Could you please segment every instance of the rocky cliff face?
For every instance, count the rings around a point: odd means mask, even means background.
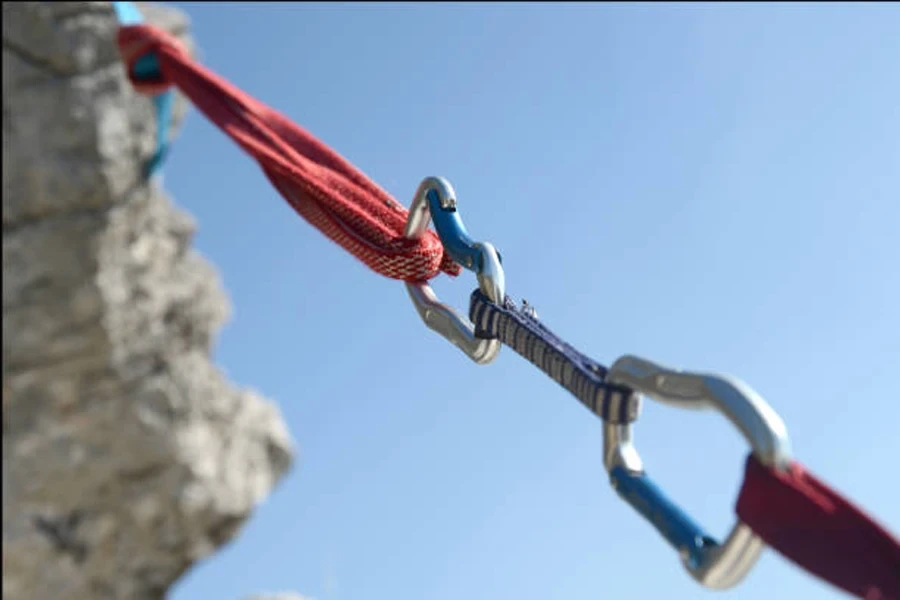
[[[131,91],[115,47],[116,20],[109,2],[3,3],[3,576],[3,598],[9,600],[107,600],[158,599],[189,566],[233,537],[247,517],[289,468],[292,452],[288,433],[276,407],[253,392],[235,388],[209,360],[214,335],[228,316],[228,304],[212,267],[190,247],[194,225],[188,215],[173,207],[163,190],[141,177],[141,167],[153,151],[155,125],[150,101]],[[187,17],[171,9],[142,5],[148,20],[187,39]],[[184,115],[186,102],[178,102],[176,121]]]

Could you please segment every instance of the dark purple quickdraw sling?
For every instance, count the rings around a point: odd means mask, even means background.
[[[640,408],[640,396],[626,388],[606,382],[607,369],[566,343],[539,321],[527,305],[520,309],[506,296],[502,306],[492,302],[477,288],[471,295],[469,317],[475,327],[475,336],[484,339],[497,339],[536,366],[573,395],[588,409],[606,422],[618,424],[630,423],[638,419]]]

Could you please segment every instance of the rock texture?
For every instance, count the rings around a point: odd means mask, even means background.
[[[115,46],[116,20],[108,2],[3,3],[3,473],[3,599],[8,600],[158,600],[185,569],[233,537],[246,518],[289,468],[293,449],[285,426],[275,406],[250,391],[236,389],[209,360],[214,335],[228,315],[228,304],[212,267],[190,248],[194,225],[187,215],[173,207],[161,189],[141,178],[141,167],[153,150],[155,128],[150,101],[134,93],[127,82]],[[188,22],[179,11],[142,5],[148,20],[186,38]],[[187,103],[179,102],[176,121],[183,117]]]

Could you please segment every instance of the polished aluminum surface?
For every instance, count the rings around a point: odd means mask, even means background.
[[[427,326],[458,347],[471,359],[478,364],[487,364],[495,359],[502,346],[500,340],[487,340],[476,338],[473,324],[449,306],[441,302],[427,282],[406,282],[407,291],[418,313]],[[429,194],[436,194],[440,207],[449,207],[455,210],[455,193],[446,178],[428,177],[420,184],[410,207],[405,233],[407,238],[416,239],[425,233],[431,220]],[[476,272],[480,290],[493,302],[502,303],[505,296],[505,277],[498,253],[492,244],[486,242],[468,243],[468,256],[474,256],[466,266]]]
[[[623,356],[612,365],[608,373],[608,380],[612,383],[625,386],[649,398],[678,407],[696,409],[711,408],[719,411],[740,430],[760,463],[783,470],[791,463],[791,449],[786,427],[779,415],[749,386],[737,379],[726,376],[678,371],[634,356]],[[764,542],[739,520],[723,543],[702,539],[700,553],[680,548],[682,563],[695,580],[709,588],[722,589],[734,586],[749,573],[765,547]],[[635,446],[631,426],[605,424],[603,454],[605,468],[612,473],[616,467],[622,467],[633,477],[644,477],[644,466]],[[647,497],[637,499],[645,503]]]
[[[765,400],[744,382],[729,376],[680,371],[668,368],[638,357],[627,355],[618,359],[609,369],[608,378],[611,383],[623,385],[647,397],[676,407],[697,409],[712,408],[722,413],[740,430],[756,456],[764,465],[785,469],[791,461],[791,449],[786,427],[783,421]]]

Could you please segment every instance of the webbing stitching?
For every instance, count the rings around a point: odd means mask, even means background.
[[[475,336],[485,339],[498,339],[521,356],[536,366],[573,395],[587,408],[605,421],[618,424],[630,423],[638,419],[640,408],[640,397],[631,390],[605,382],[606,369],[564,342],[536,319],[519,310],[507,296],[502,306],[493,303],[478,289],[471,295],[470,318],[475,326]]]

